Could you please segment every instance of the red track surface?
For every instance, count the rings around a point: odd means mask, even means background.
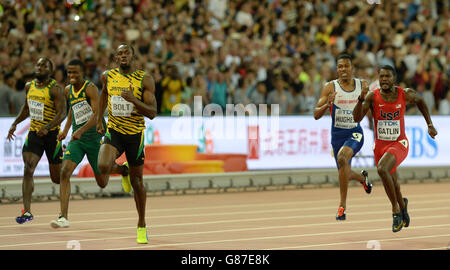
[[[15,223],[15,218],[19,213],[21,204],[0,204],[0,249],[16,250],[45,249],[72,249],[71,243],[79,244],[81,250],[100,249],[137,249],[192,250],[291,249],[324,249],[328,250],[347,249],[356,249],[365,250],[374,248],[403,250],[434,249],[448,249],[450,244],[450,182],[427,184],[403,184],[401,188],[404,196],[409,199],[410,226],[397,233],[391,232],[392,218],[390,204],[382,186],[376,184],[371,195],[366,195],[360,187],[349,187],[347,206],[347,221],[337,222],[335,218],[339,200],[337,188],[304,189],[258,192],[242,192],[200,195],[165,196],[147,197],[147,224],[149,235],[149,245],[136,245],[136,231],[137,215],[133,198],[76,200],[70,201],[69,212],[70,228],[56,230],[50,227],[50,221],[57,218],[59,207],[59,201],[41,202],[32,202],[32,209],[35,219],[28,223],[21,225]]]

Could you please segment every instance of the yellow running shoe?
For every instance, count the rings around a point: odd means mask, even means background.
[[[146,229],[146,227],[138,227],[137,232],[137,243],[140,244],[147,244],[148,242],[148,237]]]
[[[128,169],[128,171],[126,175],[127,176],[122,175],[122,185],[124,192],[128,193],[131,192],[132,187],[131,185],[129,173],[129,167],[128,162],[125,162],[121,165],[125,165]]]

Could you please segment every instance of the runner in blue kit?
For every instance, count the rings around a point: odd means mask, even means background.
[[[340,203],[336,216],[336,220],[346,220],[346,204],[348,185],[349,180],[355,180],[360,182],[363,186],[366,193],[370,194],[372,189],[372,185],[369,180],[367,171],[363,170],[359,174],[351,169],[351,163],[352,159],[360,150],[364,142],[364,135],[360,124],[354,121],[352,113],[362,89],[368,87],[368,82],[353,77],[353,68],[351,56],[344,54],[337,58],[337,67],[338,79],[328,82],[322,90],[321,95],[314,110],[314,118],[318,120],[329,110],[332,118],[331,139],[331,143],[334,156],[338,170],[340,191]]]

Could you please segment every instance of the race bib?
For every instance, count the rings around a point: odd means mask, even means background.
[[[72,106],[73,113],[75,121],[75,124],[78,125],[82,124],[88,121],[92,115],[93,113],[91,106],[90,106],[86,100],[83,101],[78,103]]]
[[[44,119],[44,103],[29,99],[28,100],[28,104],[30,116],[31,121],[32,120],[36,120],[43,121]]]
[[[392,141],[396,141],[400,135],[401,128],[400,127],[400,120],[378,120],[377,129],[377,136],[379,140]]]
[[[352,111],[350,110],[345,110],[336,108],[335,111],[335,117],[334,126],[337,128],[347,129],[351,129],[357,127],[357,123],[355,122],[353,118]]]
[[[131,114],[134,108],[134,105],[130,102],[126,101],[125,99],[120,96],[114,95],[115,96],[111,96],[111,107],[112,115],[115,116],[131,116]]]

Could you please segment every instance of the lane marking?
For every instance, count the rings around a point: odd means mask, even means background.
[[[271,250],[276,250],[297,249],[307,248],[318,247],[332,246],[343,245],[354,244],[363,243],[367,243],[367,239],[362,241],[358,241],[340,242],[333,243],[317,244],[312,245],[294,246],[276,248],[268,249]],[[380,243],[384,241],[395,241],[404,240],[423,239],[428,238],[441,237],[450,236],[450,234],[442,234],[440,235],[433,235],[421,236],[405,237],[393,238],[379,239]]]
[[[257,231],[265,230],[284,229],[333,225],[335,226],[338,222],[331,222],[327,223],[306,224],[292,225],[269,226],[231,229],[225,230],[203,231],[177,233],[157,234],[150,234],[150,239],[157,237],[167,237],[187,235],[194,235],[213,234],[234,232]],[[272,239],[294,237],[303,237],[314,236],[331,235],[352,233],[359,232],[384,231],[391,231],[387,228],[374,228],[376,229],[371,229],[347,231],[332,232],[314,233],[295,235],[277,236],[273,236],[258,238],[242,238],[245,240],[253,240]],[[10,247],[25,246],[42,245],[60,243],[65,243],[68,241],[54,241],[50,242],[44,242],[24,243],[18,244],[0,245],[0,248]],[[128,236],[107,238],[85,239],[78,239],[79,242],[112,240],[132,238],[137,237],[134,235],[132,236]],[[81,233],[108,230],[115,230],[134,229],[137,227],[133,226],[134,227],[124,227],[104,229],[100,229],[77,231],[73,231],[75,233]],[[348,222],[348,224],[356,224],[390,221],[391,217],[386,219],[375,219],[369,220]],[[409,226],[408,229],[418,229],[450,226],[450,224],[440,224],[436,225]],[[450,215],[440,215],[438,216],[424,216],[416,218],[416,220],[424,219],[428,220],[434,218],[448,217]],[[54,232],[66,235],[72,232],[70,231],[60,230]],[[220,241],[238,241],[243,240],[239,238],[238,239],[228,240],[217,240]],[[189,243],[177,243],[177,245],[191,244]],[[44,234],[48,234],[46,233],[34,233],[31,235]],[[23,234],[15,235],[16,236],[23,236]],[[158,246],[166,246],[164,245],[155,245]],[[153,246],[145,246],[148,247],[155,247]]]
[[[186,245],[212,244],[219,243],[228,242],[251,241],[280,239],[291,238],[289,239],[310,236],[315,236],[332,235],[354,233],[361,233],[379,231],[386,231],[391,232],[391,230],[387,228],[381,229],[360,230],[348,231],[342,231],[323,233],[304,234],[296,235],[272,236],[263,237],[247,238],[226,239],[220,240],[203,241],[195,242],[183,243],[163,244],[137,247],[137,246],[122,248],[108,249],[111,250],[134,249],[152,248],[174,246],[183,246],[183,249],[187,249]],[[395,239],[399,239],[408,240],[418,238],[430,238],[435,237],[450,236],[450,234],[445,234],[443,235],[419,236],[415,237],[399,238],[392,238]],[[438,225],[432,225],[412,227],[407,229],[417,229],[439,227],[446,226],[450,226],[450,224],[442,224]],[[367,240],[363,241],[356,241],[367,243]],[[333,244],[341,244],[339,243],[330,243]],[[355,243],[353,242],[347,242],[350,243]]]
[[[294,219],[330,217],[330,213],[322,214],[316,214],[318,213],[310,215],[299,215],[281,216],[257,218],[235,219],[218,220],[197,222],[181,223],[174,223],[155,225],[151,225],[150,228],[179,226],[200,225],[228,223],[241,222],[262,221],[288,219]],[[289,208],[291,209],[277,210],[247,211],[239,212],[214,213],[210,213],[190,215],[180,215],[170,216],[171,218],[202,217],[219,216],[230,215],[251,214],[255,214],[279,212],[300,212],[305,208]],[[100,219],[80,221],[72,221],[69,223],[73,224],[104,223],[121,221],[136,220],[136,216],[128,218]],[[28,224],[17,224],[0,226],[0,229],[5,228],[32,228],[37,227],[50,226],[49,223],[30,223]],[[377,211],[351,212],[351,216],[360,216],[378,214],[386,214],[390,210],[380,210]],[[450,205],[445,207],[416,208],[412,211],[407,211],[411,214],[422,211],[426,211],[445,210],[450,209]],[[150,216],[149,219],[167,218],[167,216]],[[6,237],[11,236],[11,234],[1,235],[0,233],[0,237]],[[50,231],[41,234],[47,234],[54,233]],[[28,235],[26,234],[17,234],[14,236],[23,235]],[[364,208],[366,207],[362,206],[360,207]]]
[[[280,206],[286,205],[290,205],[294,204],[296,205],[308,203],[308,204],[327,203],[337,203],[338,199],[329,199],[325,200],[319,200],[297,201],[283,202],[263,203],[241,204],[234,204],[214,206],[186,207],[152,209],[151,206],[148,209],[149,212],[185,211],[200,210],[215,209],[232,208],[255,207]],[[118,211],[87,212],[79,213],[70,213],[70,216],[99,215],[127,213],[131,213],[135,214],[136,210],[131,208],[130,210]],[[369,204],[368,200],[372,201],[375,200],[382,200],[389,204],[389,202],[386,196],[372,196],[368,197],[359,197],[351,199],[352,204],[358,201],[363,201]],[[450,198],[450,193],[440,193],[436,194],[432,194],[413,195],[407,197],[409,198],[435,198],[439,196],[446,198]],[[420,201],[422,203],[443,202],[450,201],[450,199],[440,199],[442,200]],[[58,215],[54,214],[35,215],[35,218],[50,217],[55,217]],[[9,220],[16,217],[0,217],[0,220]],[[55,201],[58,203],[57,212],[59,208],[59,201]],[[419,202],[413,200],[412,203],[417,203]],[[354,207],[359,207],[356,203]]]

